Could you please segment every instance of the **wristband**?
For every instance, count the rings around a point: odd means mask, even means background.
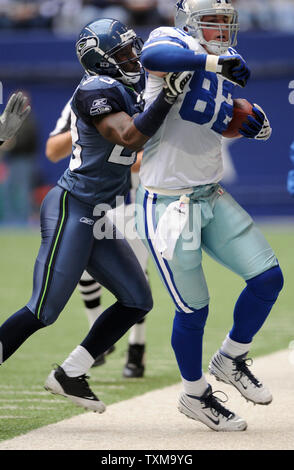
[[[207,55],[206,63],[205,66],[205,70],[209,72],[218,73],[216,72],[220,73],[222,69],[221,65],[218,64],[219,60],[219,57],[214,55]]]

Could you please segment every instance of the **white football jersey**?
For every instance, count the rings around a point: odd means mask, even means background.
[[[193,73],[192,77],[184,92],[179,98],[168,114],[162,126],[152,138],[145,144],[143,160],[140,171],[140,177],[142,184],[146,187],[169,189],[181,189],[218,182],[223,177],[223,165],[221,149],[222,139],[222,133],[232,118],[233,108],[233,101],[232,96],[235,85],[216,74],[204,71],[198,71]],[[175,46],[188,48],[200,54],[208,54],[197,40],[179,29],[171,27],[161,27],[152,32],[143,49],[154,47],[159,43],[164,44],[171,43]],[[145,91],[146,110],[156,98],[162,89],[163,85],[163,79],[149,74]],[[228,51],[228,55],[235,53],[232,49]]]

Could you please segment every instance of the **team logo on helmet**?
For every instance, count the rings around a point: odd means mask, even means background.
[[[179,0],[176,5],[178,9],[183,10],[184,12],[185,8],[186,0]]]
[[[94,48],[99,46],[99,41],[97,37],[94,36],[90,37],[83,38],[78,42],[77,47],[77,51],[81,58],[82,57],[83,57],[86,52],[94,47]]]

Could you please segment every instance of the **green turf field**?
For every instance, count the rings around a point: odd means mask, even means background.
[[[80,295],[76,291],[56,324],[38,332],[25,343],[0,369],[0,440],[4,440],[41,426],[84,412],[61,397],[55,397],[43,390],[43,384],[54,363],[61,363],[72,349],[81,341],[87,332],[88,326]],[[154,300],[154,308],[147,319],[147,344],[146,373],[144,379],[122,379],[122,369],[124,364],[127,338],[120,340],[114,353],[107,357],[107,363],[103,366],[92,370],[90,383],[92,388],[107,405],[148,391],[175,383],[179,381],[179,374],[170,343],[173,314],[173,307],[167,294],[162,287],[154,267],[150,264],[149,270]],[[293,238],[294,228],[276,226],[262,229],[276,252],[285,276],[285,285],[278,301],[265,325],[257,337],[251,352],[253,357],[286,348],[294,338],[293,307],[294,295],[292,283],[294,276]],[[32,286],[32,274],[34,261],[39,245],[39,234],[35,232],[9,232],[1,230],[0,237],[1,268],[0,273],[0,322],[23,306],[30,298]],[[210,357],[222,342],[230,327],[234,303],[244,283],[238,277],[204,256],[204,265],[210,290],[211,300],[210,314],[205,333],[204,344],[204,369],[206,370]],[[103,303],[107,306],[112,300],[110,294],[103,291]]]

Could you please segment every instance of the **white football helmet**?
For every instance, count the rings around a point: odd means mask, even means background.
[[[204,45],[209,52],[216,55],[221,55],[226,53],[229,47],[234,47],[237,43],[237,34],[239,29],[238,14],[232,4],[231,0],[179,0],[176,5],[175,10],[175,26],[183,30],[194,37],[198,38],[201,45]],[[208,41],[205,40],[203,34],[203,29],[215,29],[219,27],[220,33],[220,40]],[[205,22],[201,19],[205,16],[211,16],[214,15],[224,15],[229,17],[229,23],[219,23]],[[228,30],[229,34],[229,39],[226,41],[221,39],[223,30]]]

